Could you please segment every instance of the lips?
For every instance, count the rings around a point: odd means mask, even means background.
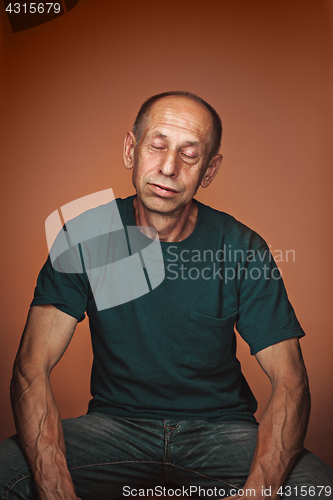
[[[163,190],[175,193],[177,193],[177,191],[176,190],[169,187],[157,184],[153,184],[151,185],[155,186],[160,189],[164,189]]]
[[[174,189],[164,185],[152,183],[149,183],[150,187],[155,195],[161,198],[174,198],[177,194],[178,196],[178,191]]]

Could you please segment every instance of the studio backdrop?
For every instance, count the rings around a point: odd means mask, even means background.
[[[185,90],[197,93],[217,109],[223,119],[222,168],[210,187],[198,191],[197,200],[231,214],[264,236],[282,272],[290,299],[307,334],[301,343],[309,375],[312,395],[312,412],[305,445],[333,467],[331,439],[333,404],[331,247],[332,192],[332,2],[327,0],[224,0],[151,2],[95,0],[65,1],[36,4],[36,12],[27,12],[1,0],[1,127],[0,144],[1,166],[1,216],[0,411],[0,438],[4,439],[15,431],[10,407],[9,388],[12,367],[39,270],[47,256],[44,222],[52,212],[76,199],[112,187],[115,197],[125,197],[133,193],[130,174],[122,165],[122,146],[126,131],[131,129],[138,107],[150,95],[169,90]],[[77,327],[73,341],[52,374],[53,391],[63,418],[85,414],[89,397],[89,382],[92,357],[87,319]],[[250,355],[248,346],[239,338],[238,351],[244,372],[259,402],[258,420],[270,395],[270,382]]]

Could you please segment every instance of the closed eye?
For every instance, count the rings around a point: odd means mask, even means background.
[[[191,164],[195,164],[198,160],[197,155],[191,156],[185,153],[181,153],[182,160],[184,163]]]

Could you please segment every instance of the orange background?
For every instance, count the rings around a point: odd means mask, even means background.
[[[9,400],[11,369],[39,270],[47,255],[44,221],[51,212],[72,200],[111,187],[118,198],[133,193],[130,175],[122,166],[122,141],[142,101],[152,94],[173,89],[189,90],[209,101],[222,116],[224,126],[222,170],[209,188],[198,192],[198,200],[230,213],[260,233],[274,250],[295,250],[296,261],[279,262],[291,300],[307,336],[301,342],[310,378],[313,406],[306,445],[333,467],[333,454],[331,445],[333,404],[331,362],[333,341],[331,333],[332,287],[329,280],[331,267],[332,159],[332,2],[324,0],[208,0],[204,2],[173,0],[167,2],[137,1],[81,0],[75,8],[60,18],[35,28],[13,34],[1,2],[1,115],[3,128],[0,136],[2,202],[0,373],[1,420],[0,440],[14,432]],[[76,416],[87,411],[91,355],[87,320],[80,325],[68,350],[52,374],[54,392],[62,417]],[[269,396],[269,383],[244,343],[239,341],[239,353],[244,371],[259,401],[259,418]]]

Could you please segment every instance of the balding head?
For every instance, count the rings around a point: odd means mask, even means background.
[[[208,111],[211,121],[210,134],[206,141],[209,143],[209,149],[207,152],[207,162],[218,153],[220,147],[222,134],[222,123],[220,118],[214,108],[201,98],[193,93],[180,91],[171,91],[152,96],[143,103],[135,120],[133,128],[133,132],[136,136],[137,144],[139,143],[148,124],[149,118],[155,104],[161,99],[175,97],[191,100],[204,107]]]

